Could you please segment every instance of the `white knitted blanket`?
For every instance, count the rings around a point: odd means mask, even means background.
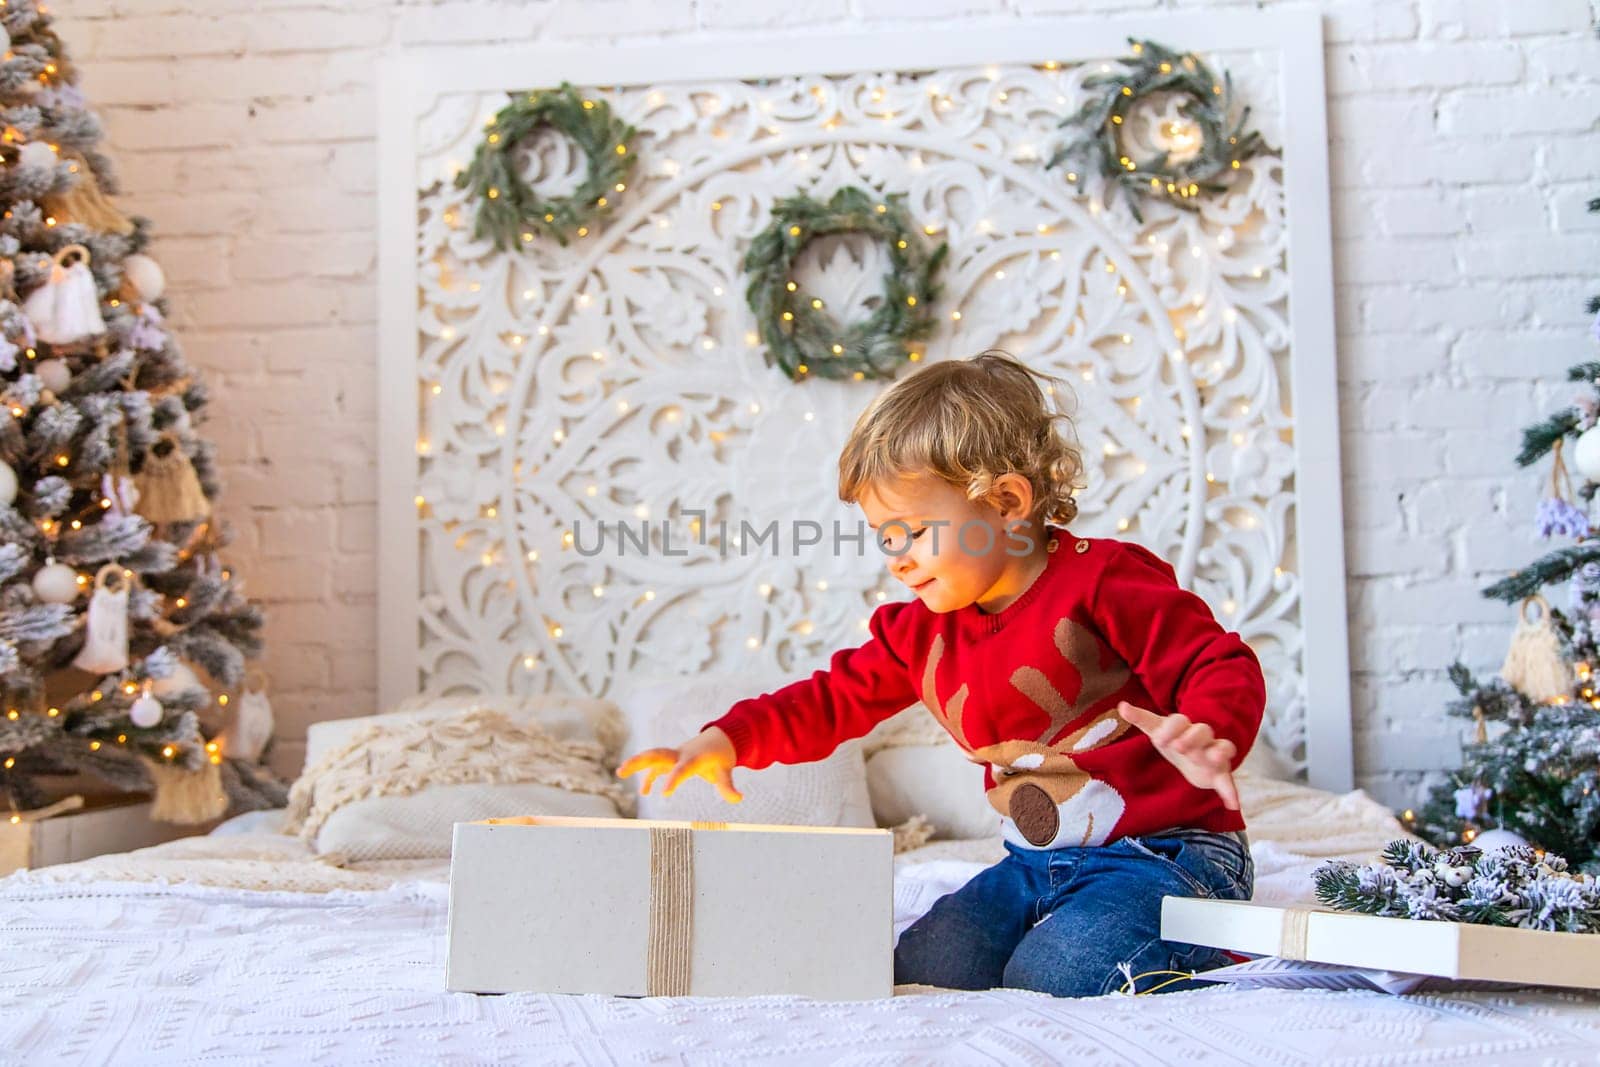
[[[626,999],[601,996],[476,996],[443,992],[446,888],[439,883],[407,883],[377,892],[265,893],[197,886],[45,883],[27,875],[0,881],[0,1065],[75,1065],[447,1063],[456,1064],[969,1064],[1373,1064],[1592,1063],[1600,1040],[1600,999],[1548,991],[1396,997],[1372,993],[1217,989],[1152,997],[1063,1000],[1021,991],[925,992],[905,986],[894,999],[838,1004],[791,997]]]

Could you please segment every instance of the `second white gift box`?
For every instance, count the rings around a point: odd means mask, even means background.
[[[452,991],[727,996],[787,994],[834,1000],[876,999],[893,996],[893,837],[887,830],[543,816],[455,824],[451,864],[446,985]]]
[[[1386,917],[1315,909],[1286,908],[1241,902],[1168,896],[1163,900],[1161,934],[1165,940],[1211,946],[1251,954],[1457,979],[1600,989],[1600,935],[1541,931],[1449,922]]]

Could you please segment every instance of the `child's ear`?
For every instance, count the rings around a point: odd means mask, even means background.
[[[993,480],[991,492],[991,500],[1005,520],[1024,520],[1030,515],[1034,500],[1033,486],[1024,476],[1014,473],[1007,473]]]

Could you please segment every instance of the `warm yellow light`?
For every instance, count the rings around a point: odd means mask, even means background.
[[[226,694],[222,694],[217,699],[219,705],[225,707],[229,703],[230,697]]]

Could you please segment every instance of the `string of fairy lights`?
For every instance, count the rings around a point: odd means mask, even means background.
[[[1184,318],[1204,325],[1210,312],[1204,295],[1196,295],[1181,306],[1169,308],[1165,344],[1172,363],[1194,370]],[[459,551],[475,553],[485,569],[506,563],[504,546],[492,541],[486,546],[471,530],[460,532],[462,520],[439,520]],[[503,331],[496,336],[514,358],[524,356],[534,338],[549,340],[553,328],[542,316],[532,330]],[[808,91],[823,106],[814,117],[822,132],[836,131],[842,123],[836,100],[830,105],[828,88],[814,84]],[[1160,128],[1170,147],[1190,149],[1201,132],[1192,122],[1165,122]],[[450,292],[459,286],[443,250],[431,259],[440,290]],[[943,115],[959,105],[957,98],[936,82],[925,87],[933,108]],[[1024,106],[1029,102],[1013,90],[995,87],[986,106],[1003,110],[1009,105]],[[928,237],[955,236],[955,224],[942,218],[919,219],[922,232]],[[1108,256],[1102,264],[1119,297],[1127,298],[1130,288],[1121,267]],[[499,439],[509,435],[504,406],[489,411],[486,426]],[[703,118],[715,120],[725,104],[715,93],[700,97],[697,106]],[[504,504],[497,496],[477,504],[478,519],[500,520]],[[420,382],[424,427],[430,399],[444,394],[442,381]],[[450,205],[439,216],[447,228],[457,231],[467,223],[460,206]],[[670,179],[682,173],[682,163],[669,157],[654,161],[655,173]],[[448,346],[465,339],[452,324],[442,322],[434,335]],[[418,458],[434,458],[434,444],[425,430],[414,443]],[[1037,222],[1033,232],[1042,239],[1057,233],[1064,219]],[[1144,238],[1153,254],[1170,255],[1170,243],[1153,233]],[[540,469],[519,459],[513,464],[513,477],[517,484]],[[1211,362],[1209,378],[1193,374],[1201,387],[1220,379],[1225,369],[1219,360]],[[561,620],[545,618],[544,629],[551,640],[560,640],[566,632]],[[771,137],[783,137],[797,129],[792,121],[785,127],[768,120],[763,129]],[[490,394],[504,396],[512,386],[508,377],[499,374],[490,381]],[[656,410],[669,425],[683,419],[682,408],[670,404]],[[419,518],[436,517],[424,492],[413,497]],[[522,667],[533,672],[544,664],[540,653],[530,650],[521,657]],[[656,601],[657,591],[647,588],[636,592],[632,606],[641,607]],[[974,226],[975,235],[988,236],[998,232],[992,219],[979,219]],[[794,156],[802,171],[814,165],[810,150],[799,146]],[[1123,456],[1126,450],[1107,440],[1101,448],[1108,461]],[[581,290],[572,301],[580,312],[591,308],[593,296]],[[567,430],[559,426],[550,432],[550,446],[560,448],[567,439]],[[676,225],[673,217],[663,213],[652,221],[657,230],[668,231]],[[920,150],[908,153],[909,167],[920,171],[927,163]],[[1033,68],[1054,74],[1067,69],[1060,61],[1047,61]],[[597,239],[596,230],[587,225],[574,231],[579,242]],[[1245,529],[1260,525],[1256,516],[1246,511],[1235,518]],[[667,102],[660,90],[648,94],[645,101],[652,110]],[[745,636],[744,648],[755,651],[766,643],[759,634]],[[1093,217],[1105,210],[1098,197],[1089,197],[1085,208]],[[873,103],[884,103],[890,91],[880,86],[868,93]],[[876,116],[883,124],[893,124],[899,113],[887,107]],[[743,337],[746,348],[759,348],[762,339],[751,329]],[[1178,428],[1182,441],[1191,442],[1194,430],[1186,418]],[[1240,314],[1230,305],[1222,310],[1221,319],[1231,326]],[[1128,532],[1135,520],[1127,515],[1115,520],[1118,532]],[[1133,475],[1142,476],[1148,471],[1145,461],[1131,457]],[[531,571],[540,560],[539,552],[530,548],[523,558]],[[999,67],[985,67],[984,77],[993,84],[1002,77]],[[539,294],[531,287],[520,292],[525,306],[531,306]],[[1136,394],[1122,400],[1136,415],[1143,399]],[[623,415],[636,407],[626,399],[616,399],[615,410]],[[573,549],[573,532],[563,532],[560,547],[563,552]],[[606,584],[596,583],[590,589],[596,600],[609,595]],[[709,131],[716,140],[729,136],[727,128],[714,123]],[[764,115],[775,111],[774,102],[766,98],[755,105]],[[726,208],[723,199],[712,199],[706,207],[714,215]],[[618,181],[612,190],[618,197],[638,186]],[[1042,158],[1038,145],[1023,145],[1021,155]],[[1240,606],[1231,599],[1221,605],[1224,615],[1235,615]],[[803,635],[813,629],[813,621],[805,618],[793,628]],[[964,314],[958,309],[945,312],[948,323],[961,323]],[[598,364],[608,363],[608,353],[597,349],[588,355]],[[1241,419],[1251,415],[1251,404],[1241,401],[1235,411]],[[465,164],[456,159],[447,164],[453,176],[460,176]],[[601,488],[592,482],[583,489],[586,497],[597,497]],[[771,596],[774,588],[764,581],[757,588],[763,599]],[[649,508],[641,503],[633,511],[636,518],[649,518]],[[1265,269],[1257,265],[1248,272],[1253,280],[1264,279]],[[1082,381],[1092,382],[1097,378],[1092,367],[1081,370]],[[1210,469],[1204,473],[1207,486],[1216,486],[1218,475]],[[869,592],[881,603],[889,595],[881,586]],[[992,270],[992,278],[1004,281],[1007,270],[1003,265]],[[1247,439],[1237,431],[1230,436],[1234,446],[1243,446]],[[919,348],[908,353],[909,362],[920,362],[924,353]],[[1077,184],[1081,175],[1075,170],[1065,172],[1068,182]],[[725,432],[712,430],[707,436],[720,445]],[[1059,248],[1044,252],[1052,262],[1062,259]],[[1205,255],[1205,249],[1193,244],[1190,253],[1197,259]],[[1131,346],[1134,336],[1124,332],[1116,340]],[[463,288],[479,292],[481,283],[471,280]],[[699,520],[690,523],[690,534],[699,537]],[[711,288],[712,296],[725,296],[723,285]],[[518,589],[513,576],[504,582],[509,591]],[[707,337],[700,344],[714,350],[717,342]],[[1067,104],[1067,95],[1056,93],[1056,104]],[[1101,74],[1112,72],[1111,64],[1099,64]],[[759,414],[760,403],[749,403],[750,413]],[[857,620],[861,630],[868,627],[869,617]],[[787,287],[794,292],[800,283],[792,278]],[[807,410],[803,418],[813,421],[816,412]],[[529,232],[522,234],[525,244],[535,236]],[[817,582],[819,592],[827,589],[826,581]],[[484,123],[492,131],[493,118]],[[1280,565],[1274,575],[1284,576]]]

